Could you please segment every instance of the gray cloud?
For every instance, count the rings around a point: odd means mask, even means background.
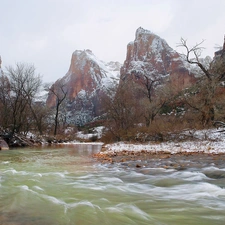
[[[0,52],[3,62],[3,70],[5,65],[12,65],[16,62],[26,62],[34,64],[38,71],[43,77],[45,81],[53,81],[65,75],[69,67],[72,52],[78,49],[91,49],[96,56],[105,61],[111,61],[109,60],[124,62],[126,55],[126,47],[128,43],[134,39],[136,29],[141,26],[154,32],[166,40],[171,47],[175,48],[181,37],[187,38],[191,45],[205,39],[204,45],[205,47],[204,55],[213,55],[215,44],[223,45],[225,14],[224,15],[225,1],[221,0],[197,0],[163,0],[159,1],[153,0],[116,0],[112,1],[108,0],[30,0],[0,0],[1,9],[0,14]],[[176,49],[181,52],[183,49]]]

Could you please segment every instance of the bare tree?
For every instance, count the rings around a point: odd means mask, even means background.
[[[135,83],[127,82],[127,80],[120,80],[120,84],[116,89],[116,87],[109,89],[107,95],[102,99],[102,103],[104,106],[106,113],[106,126],[108,130],[114,138],[118,141],[125,140],[129,140],[133,138],[135,134],[136,130],[133,132],[139,121],[140,123],[141,113],[142,113],[139,106],[139,101],[136,100],[135,95]]]
[[[53,95],[55,100],[55,110],[54,123],[55,121],[54,128],[54,137],[57,133],[58,127],[59,126],[59,122],[58,117],[59,117],[60,107],[65,99],[66,99],[68,91],[67,93],[67,91],[64,84],[53,84],[49,89],[48,87],[49,93]]]
[[[162,108],[166,103],[169,99],[168,96],[163,95],[163,90],[159,85],[161,84],[162,80],[161,78],[154,76],[148,76],[147,74],[143,74],[141,78],[139,83],[141,84],[141,91],[143,94],[143,98],[139,99],[143,102],[142,103],[144,111],[143,115],[145,120],[146,126],[149,127],[152,123]]]
[[[30,108],[32,115],[32,117],[35,129],[39,132],[40,135],[43,135],[44,132],[47,131],[48,127],[48,122],[50,119],[50,110],[46,105],[44,101],[35,101]]]
[[[11,109],[12,128],[11,129],[12,133],[16,132],[20,132],[23,128],[28,125],[24,123],[30,123],[30,120],[27,120],[29,114],[28,112],[31,108],[34,101],[35,101],[35,97],[38,92],[41,85],[41,79],[39,74],[36,74],[35,67],[32,65],[21,63],[17,63],[15,67],[10,66],[6,68],[10,86],[10,96],[9,101]]]
[[[192,47],[187,46],[187,41],[181,38],[181,43],[177,46],[185,48],[186,51],[185,56],[186,61],[191,64],[196,65],[200,70],[202,74],[196,84],[192,86],[189,90],[185,90],[184,95],[183,95],[186,102],[189,106],[197,111],[201,113],[201,121],[203,125],[207,125],[214,120],[215,116],[216,96],[219,86],[221,86],[221,81],[223,81],[225,77],[225,60],[222,53],[218,57],[214,57],[214,60],[207,65],[204,65],[200,57],[203,49],[202,45],[203,41],[198,43]]]
[[[10,85],[8,77],[3,74],[1,74],[0,79],[0,122],[1,126],[5,129],[9,127],[10,121]]]
[[[135,81],[136,85],[137,92],[136,95],[136,99],[139,99],[140,103],[142,104],[141,109],[143,113],[141,114],[144,118],[146,126],[149,127],[152,123],[161,110],[169,101],[171,97],[172,96],[168,94],[168,85],[164,84],[166,83],[162,76],[159,76],[157,71],[153,68],[151,68],[145,69],[145,68],[140,71],[132,71],[131,78],[131,79]]]

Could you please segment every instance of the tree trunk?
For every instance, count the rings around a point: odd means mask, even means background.
[[[214,107],[213,106],[209,106],[204,109],[206,110],[202,110],[201,115],[201,119],[202,123],[204,126],[208,125],[212,122],[214,121],[215,115]]]
[[[55,123],[54,134],[54,136],[56,136],[58,127],[58,120],[59,108],[60,104],[58,100],[56,107]]]

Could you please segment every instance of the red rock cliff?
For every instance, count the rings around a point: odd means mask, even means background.
[[[97,58],[90,50],[85,50],[83,51],[77,50],[72,54],[71,63],[69,69],[67,73],[63,78],[56,81],[54,85],[58,86],[63,85],[68,94],[67,95],[68,100],[69,104],[69,110],[72,117],[86,117],[81,120],[87,121],[94,117],[99,115],[99,111],[101,111],[100,102],[101,97],[109,86],[118,84],[120,67],[121,67],[120,63],[116,62],[105,63]],[[47,105],[51,107],[55,105],[56,99],[54,95],[49,92],[47,100]]]
[[[195,81],[195,78],[188,68],[188,66],[179,54],[170,47],[166,42],[158,36],[151,32],[140,27],[136,30],[135,40],[127,45],[127,54],[126,59],[121,69],[121,78],[127,77],[131,74],[136,74],[140,75],[140,76],[144,74],[155,79],[160,79],[164,77],[168,76],[173,84],[180,88],[186,87],[187,86]]]

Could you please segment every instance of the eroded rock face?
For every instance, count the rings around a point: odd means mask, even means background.
[[[161,39],[161,38],[150,31],[144,29],[140,27],[137,29],[134,41],[129,43],[127,47],[127,54],[126,59],[121,69],[121,78],[123,79],[132,74],[140,76],[142,75],[146,75],[151,78],[161,80],[166,77],[170,79],[173,84],[174,85],[180,88],[183,88],[195,82],[195,78],[193,74],[189,68],[190,67],[183,59],[180,55],[167,44],[165,40]]]
[[[117,62],[106,63],[100,60],[93,54],[91,50],[83,50],[85,51],[76,50],[72,55],[70,67],[66,75],[61,79],[57,80],[54,85],[58,86],[63,85],[65,90],[69,93],[67,94],[68,102],[67,106],[69,110],[69,116],[71,121],[77,124],[81,125],[91,120],[95,117],[100,115],[101,109],[101,97],[107,93],[107,88],[118,84],[119,78],[119,73],[121,65]],[[49,93],[47,101],[47,105],[51,107],[55,105],[56,99],[53,94]]]
[[[129,43],[127,47],[127,56],[122,67],[118,62],[105,63],[97,58],[90,50],[79,51],[79,50],[75,51],[72,55],[70,67],[67,73],[63,78],[56,81],[54,85],[63,85],[68,94],[67,95],[68,99],[67,108],[69,112],[70,121],[80,125],[92,120],[95,117],[101,115],[101,97],[107,93],[107,88],[118,85],[120,79],[125,79],[130,75],[141,76],[144,74],[154,80],[159,80],[159,82],[163,82],[163,80],[170,80],[173,85],[180,89],[186,87],[195,82],[196,79],[193,74],[188,63],[175,51],[163,39],[151,32],[142,28],[138,28],[136,32],[135,39],[134,41]],[[55,96],[50,93],[49,94],[47,101],[48,106],[54,106],[56,102]]]

